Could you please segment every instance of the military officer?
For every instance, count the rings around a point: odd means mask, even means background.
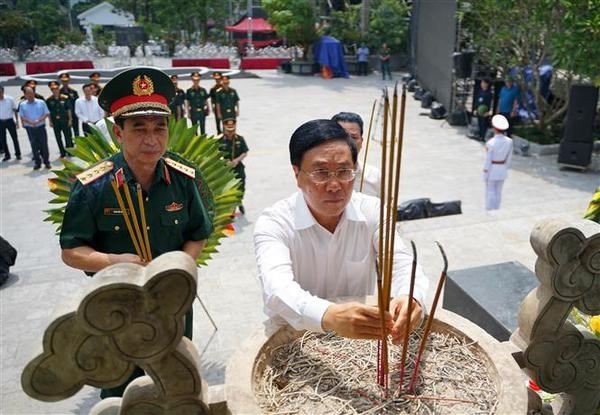
[[[236,175],[241,181],[242,198],[245,191],[245,167],[242,161],[246,157],[249,150],[245,141],[244,138],[236,133],[236,120],[232,118],[223,121],[223,134],[219,135],[220,143],[220,149],[228,163],[233,169]],[[241,202],[238,208],[239,208],[240,213],[245,214],[245,208]]]
[[[216,93],[217,99],[217,112],[218,118],[222,120],[229,119],[236,119],[239,115],[239,97],[236,90],[230,87],[230,80],[229,76],[223,75],[221,82],[221,89]]]
[[[205,118],[210,112],[207,101],[209,97],[208,92],[204,88],[200,86],[200,81],[201,77],[199,72],[191,72],[192,86],[186,92],[186,104],[187,114],[193,125],[199,125],[200,130],[200,134],[205,134]]]
[[[211,105],[215,119],[217,132],[219,135],[222,131],[221,126],[221,119],[217,115],[216,104],[217,106],[217,99],[216,95],[218,91],[221,87],[221,79],[222,75],[220,71],[215,71],[212,75],[213,79],[215,80],[215,84],[211,88],[209,92],[211,103]]]
[[[76,115],[74,110],[75,106],[75,102],[79,96],[78,92],[74,89],[69,86],[70,78],[70,74],[64,71],[59,78],[61,82],[60,93],[62,95],[67,95],[69,98],[69,103],[71,107],[72,111],[72,130],[75,137],[79,136],[79,121]]]
[[[179,75],[175,74],[170,76],[170,78],[174,86],[176,91],[175,96],[169,105],[169,107],[176,120],[181,119],[184,115],[184,109],[185,97],[186,95],[184,90],[178,87],[178,76]]]
[[[47,84],[51,91],[51,96],[46,99],[46,104],[50,112],[50,127],[53,128],[54,133],[59,149],[61,159],[68,155],[65,149],[65,145],[68,148],[73,147],[72,134],[71,136],[72,116],[73,110],[70,104],[69,96],[60,94],[60,88],[59,83],[55,81],[52,81]],[[64,145],[62,138],[64,134]]]
[[[90,273],[94,273],[112,264],[125,262],[143,265],[141,257],[137,255],[112,186],[112,180],[122,187],[127,186],[134,194],[141,186],[146,214],[149,244],[153,258],[168,251],[181,250],[196,260],[213,230],[212,222],[199,194],[194,169],[174,159],[176,155],[166,151],[168,136],[169,103],[175,94],[175,87],[166,73],[155,68],[137,67],[122,72],[107,83],[99,98],[100,106],[115,118],[113,131],[121,146],[121,151],[78,175],[71,192],[64,216],[60,238],[63,261],[68,265]],[[121,396],[128,381],[119,387],[102,391],[101,397]],[[185,336],[192,338],[191,310],[186,316]],[[140,368],[137,375],[143,374]]]
[[[103,88],[100,84],[100,80],[101,76],[99,72],[94,72],[89,75],[90,82],[94,87],[94,94],[95,96],[99,96]]]

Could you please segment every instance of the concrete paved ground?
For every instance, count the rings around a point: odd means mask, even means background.
[[[405,144],[401,182],[401,200],[428,197],[434,202],[461,199],[463,215],[407,222],[401,225],[405,240],[413,239],[417,244],[420,261],[432,280],[432,292],[442,265],[434,240],[440,241],[446,249],[451,270],[518,260],[533,271],[535,256],[528,242],[531,229],[541,218],[554,217],[576,220],[581,217],[598,182],[599,174],[594,170],[584,173],[558,169],[555,156],[533,157],[515,156],[508,180],[505,185],[502,209],[493,213],[485,212],[481,171],[483,157],[482,144],[467,138],[463,127],[453,127],[441,121],[429,119],[410,94],[407,101]],[[194,341],[201,352],[204,377],[212,385],[222,383],[228,358],[250,333],[259,328],[263,319],[261,290],[256,271],[252,241],[253,225],[261,210],[293,192],[295,187],[287,151],[289,136],[302,122],[315,118],[328,118],[340,111],[356,111],[367,121],[373,101],[379,97],[384,84],[377,75],[359,78],[324,80],[318,77],[298,77],[271,71],[256,71],[260,78],[231,81],[241,97],[239,133],[245,136],[251,151],[246,159],[247,173],[246,215],[237,222],[235,236],[224,241],[219,253],[208,266],[199,270],[199,294],[219,328],[215,334],[198,301],[195,305]],[[24,130],[18,132],[25,157],[21,162],[11,161],[0,166],[0,233],[18,249],[19,255],[10,279],[0,290],[0,414],[84,414],[98,399],[96,390],[87,386],[70,399],[54,403],[38,402],[25,395],[20,388],[20,374],[25,364],[39,352],[44,329],[52,320],[53,312],[62,300],[77,293],[85,275],[61,263],[59,245],[52,226],[43,220],[51,195],[46,186],[46,179],[52,175],[44,170],[34,172],[28,155],[29,145]],[[58,150],[49,130],[51,160],[58,168]],[[372,144],[369,158],[374,164],[379,160],[380,145]],[[16,87],[8,87],[7,93],[17,97],[21,94]],[[209,133],[215,132],[212,116],[207,122]],[[48,91],[44,85],[39,91],[46,96]],[[204,81],[205,87],[213,81]]]

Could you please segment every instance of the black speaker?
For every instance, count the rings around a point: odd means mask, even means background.
[[[430,118],[435,119],[444,119],[446,116],[446,110],[444,106],[441,103],[434,101],[431,106]]]
[[[456,78],[467,78],[471,77],[472,71],[472,67],[474,52],[464,52],[460,53],[453,53],[453,65],[455,73]]]
[[[579,142],[564,140],[560,143],[558,159],[558,163],[568,166],[586,168],[590,163],[593,150],[593,142]]]
[[[454,111],[448,115],[447,120],[450,125],[457,126],[464,126],[468,125],[469,120],[468,119],[468,115],[466,111],[464,110],[456,110]]]
[[[434,98],[431,92],[427,91],[423,94],[423,95],[421,99],[421,108],[426,108],[426,109],[430,108],[434,100]]]
[[[563,138],[564,141],[575,142],[583,142],[588,143],[593,141],[594,120],[598,98],[598,88],[592,85],[581,85],[572,85],[570,93],[569,104],[567,112]]]

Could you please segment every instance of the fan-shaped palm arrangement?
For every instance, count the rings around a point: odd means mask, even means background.
[[[195,168],[197,185],[203,202],[213,222],[214,230],[197,261],[198,265],[204,265],[217,250],[221,238],[225,237],[224,230],[233,221],[232,213],[240,202],[242,194],[239,188],[240,181],[235,176],[232,169],[226,164],[220,151],[218,140],[213,137],[196,135],[196,126],[188,127],[185,119],[177,121],[170,117],[169,124],[169,138],[167,156]],[[60,231],[72,184],[76,181],[76,175],[93,165],[119,151],[119,144],[116,137],[112,136],[112,122],[106,120],[111,137],[109,141],[96,127],[92,126],[92,133],[85,136],[75,138],[75,147],[66,149],[75,159],[62,159],[63,169],[53,171],[56,177],[48,179],[50,191],[56,196],[49,203],[57,206],[45,211],[49,215],[44,219],[57,225],[57,234]]]

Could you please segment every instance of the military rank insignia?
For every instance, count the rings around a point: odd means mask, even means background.
[[[113,161],[105,160],[80,173],[76,175],[77,179],[84,185],[91,183],[104,175],[109,172],[113,169]]]
[[[134,79],[132,84],[133,90],[133,94],[137,96],[141,96],[152,95],[154,92],[154,87],[153,83],[151,79],[145,75],[139,75]]]

